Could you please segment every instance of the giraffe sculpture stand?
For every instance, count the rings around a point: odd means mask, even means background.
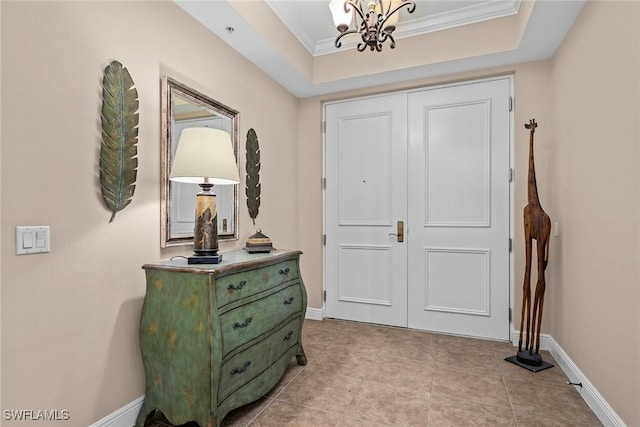
[[[537,124],[533,118],[525,127],[530,130],[530,144],[528,178],[528,203],[524,209],[524,223],[526,254],[526,259],[519,341],[517,355],[504,359],[531,371],[535,372],[552,367],[553,365],[543,361],[539,354],[540,340],[540,330],[542,318],[545,289],[546,285],[544,273],[548,262],[551,225],[550,217],[544,212],[539,201],[535,174],[534,155],[534,135]],[[537,258],[537,282],[534,295],[533,308],[533,314],[531,308],[531,277],[533,240],[536,240]],[[523,348],[523,337],[527,338]],[[526,331],[523,330],[526,320]]]

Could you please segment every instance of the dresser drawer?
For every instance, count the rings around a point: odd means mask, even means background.
[[[302,311],[302,297],[299,283],[295,282],[290,285],[276,292],[254,301],[231,310],[220,316],[220,322],[222,334],[223,350],[223,357],[239,346],[261,335],[277,326],[290,317]]]
[[[235,301],[277,286],[290,280],[298,278],[298,265],[297,260],[288,260],[283,262],[262,268],[258,268],[240,273],[231,274],[221,278],[216,281],[216,296],[218,308]]]
[[[292,320],[261,341],[249,348],[235,355],[223,364],[221,369],[218,394],[218,402],[219,404],[231,394],[258,376],[266,370],[291,348],[298,344],[299,332],[301,325],[301,318],[299,317]]]

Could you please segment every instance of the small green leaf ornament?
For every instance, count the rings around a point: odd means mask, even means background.
[[[102,128],[102,141],[100,153],[100,180],[102,195],[106,205],[112,213],[109,223],[114,220],[116,213],[123,209],[130,204],[134,195],[138,164],[137,157],[138,123],[139,123],[138,110],[139,105],[138,94],[128,70],[118,61],[113,61],[104,69],[101,118]]]
[[[260,163],[260,149],[256,132],[252,128],[247,132],[246,151],[246,169],[245,192],[247,199],[247,205],[250,217],[252,218],[254,226],[255,224],[255,220],[259,212],[261,185],[259,181]]]

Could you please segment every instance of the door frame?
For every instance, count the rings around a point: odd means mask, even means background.
[[[486,78],[479,78],[442,84],[434,84],[361,96],[340,98],[329,101],[321,101],[322,119],[322,213],[323,240],[322,245],[322,258],[323,268],[322,287],[323,295],[322,318],[326,318],[326,282],[327,278],[326,239],[327,228],[326,223],[326,169],[327,165],[326,152],[326,105],[346,101],[371,99],[383,96],[400,93],[408,93],[422,90],[462,86],[469,84],[507,79],[509,82],[510,96],[512,100],[510,104],[512,107],[509,113],[509,165],[511,172],[511,179],[509,183],[509,233],[512,244],[509,254],[509,306],[511,314],[509,321],[509,339],[513,343],[515,316],[514,304],[515,284],[515,252],[514,248],[515,236],[515,128],[514,124],[515,108],[515,73],[509,73]]]

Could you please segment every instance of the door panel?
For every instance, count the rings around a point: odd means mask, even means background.
[[[392,111],[379,114],[342,118],[339,124],[338,167],[337,171],[339,201],[338,206],[339,226],[390,226],[392,222],[392,158],[391,132],[392,128]]]
[[[509,254],[508,250],[509,228],[509,120],[508,102],[510,91],[509,80],[503,79],[409,93],[409,202],[408,219],[410,228],[408,265],[409,327],[440,332],[507,340],[509,336]]]
[[[424,310],[466,314],[489,315],[490,293],[490,252],[486,250],[454,249],[438,249],[430,248],[425,250],[425,268],[426,272]],[[466,268],[459,268],[462,264]]]
[[[397,220],[406,221],[406,158],[407,152],[406,137],[406,93],[331,104],[325,106],[326,130],[326,210],[325,215],[327,239],[326,250],[327,267],[326,284],[327,297],[326,308],[327,316],[351,320],[400,326],[407,325],[407,295],[406,244],[397,242],[394,236],[388,235],[396,232]]]
[[[357,246],[340,244],[339,249],[338,261],[339,281],[338,297],[339,301],[381,305],[390,307],[392,305],[393,283],[394,283],[392,265],[393,260],[392,247],[388,245],[384,246]]]
[[[490,164],[490,141],[488,125],[489,107],[487,100],[479,103],[455,105],[432,106],[424,111],[425,121],[429,134],[424,147],[425,161],[422,167],[426,172],[425,180],[426,186],[425,190],[426,216],[424,224],[428,226],[454,226],[458,227],[475,226],[489,226]]]

